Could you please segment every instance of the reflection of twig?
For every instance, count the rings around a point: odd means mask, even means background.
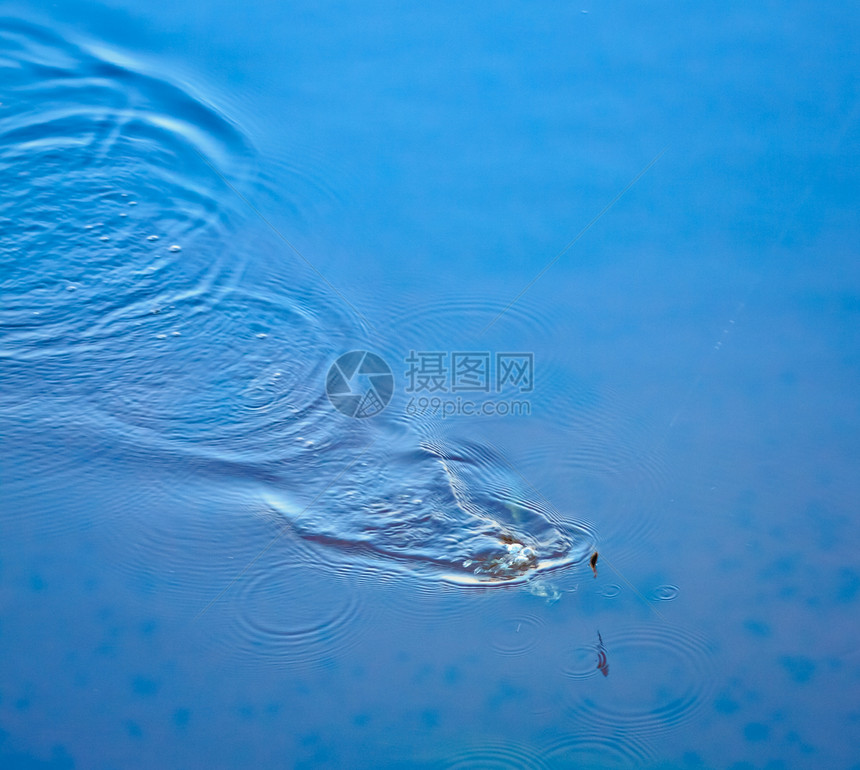
[[[606,651],[602,638],[598,629],[598,635],[599,643],[597,649],[598,654],[597,667],[606,678],[609,674],[609,669]]]
[[[296,516],[292,520],[288,520],[278,533],[208,604],[193,618],[195,622],[226,594],[230,589],[262,556],[266,554],[288,529],[294,528],[295,522],[335,484],[342,476],[348,472],[378,439],[373,439],[324,489],[320,491],[308,505]]]

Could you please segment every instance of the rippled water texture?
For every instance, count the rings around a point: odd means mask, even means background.
[[[594,542],[586,528],[562,524],[550,510],[530,498],[521,481],[506,468],[503,460],[485,448],[466,444],[456,451],[426,442],[413,451],[397,451],[381,445],[389,436],[373,438],[374,444],[365,454],[373,459],[358,459],[340,483],[321,490],[319,501],[305,509],[273,495],[267,501],[287,517],[297,531],[314,540],[387,557],[438,566],[448,579],[465,584],[518,580],[539,571],[586,559]]]
[[[10,0],[0,23],[0,768],[547,768],[854,767],[860,679],[858,533],[860,263],[856,259],[860,132],[856,71],[860,13],[848,4],[712,4],[260,3],[110,0]],[[345,376],[368,357],[350,351],[371,351],[388,365],[359,369],[386,408],[361,420],[346,415]],[[534,364],[527,378],[504,377],[505,358]],[[482,352],[481,392],[467,370]],[[432,383],[433,352],[447,375]]]
[[[0,399],[29,418],[69,426],[148,458],[193,462],[196,474],[249,482],[248,492],[287,519],[293,531],[346,560],[369,557],[464,584],[509,582],[584,560],[593,546],[592,533],[549,509],[497,454],[477,445],[446,440],[392,420],[363,425],[335,413],[322,393],[328,364],[363,336],[362,324],[335,298],[311,288],[309,276],[277,254],[277,270],[254,280],[245,274],[254,249],[273,249],[271,243],[244,239],[243,221],[253,213],[240,196],[261,194],[254,154],[239,128],[198,99],[163,80],[137,71],[129,62],[64,42],[43,29],[7,20],[0,27],[2,76],[8,93],[0,124],[0,169],[8,181],[0,209],[5,236],[0,256],[2,356],[8,384]]]

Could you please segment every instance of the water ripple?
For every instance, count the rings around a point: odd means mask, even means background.
[[[118,434],[135,436],[138,443],[159,445],[170,451],[246,463],[272,462],[322,449],[339,425],[325,408],[323,385],[327,361],[342,343],[335,326],[323,328],[315,309],[292,298],[235,288],[213,296],[163,294],[146,303],[126,307],[105,321],[95,332],[103,339],[102,358],[111,362],[112,378],[90,397],[103,420],[115,423]]]
[[[398,622],[405,621],[420,625],[451,624],[463,618],[475,617],[476,613],[486,611],[488,596],[486,592],[474,591],[466,592],[437,579],[438,575],[432,567],[418,564],[413,565],[407,580],[402,570],[386,569],[377,564],[358,562],[351,569],[355,570],[357,584],[364,588],[370,586],[376,602],[390,612]]]
[[[504,339],[507,344],[535,345],[552,335],[553,327],[552,320],[545,308],[534,307],[525,299],[508,308],[508,302],[489,300],[485,297],[467,298],[448,297],[428,301],[424,295],[417,297],[401,293],[399,307],[389,307],[391,319],[386,323],[399,329],[399,339],[406,344],[429,350],[459,350],[465,344],[471,345],[480,341],[483,347],[492,344],[493,339]],[[503,313],[484,339],[482,329],[501,313]],[[404,354],[409,351],[397,351]]]
[[[448,770],[464,770],[468,768],[480,768],[488,770],[542,770],[550,766],[543,760],[538,752],[516,744],[499,742],[480,745],[464,750],[442,764]]]
[[[650,597],[656,600],[665,601],[669,601],[675,599],[678,595],[680,591],[679,587],[671,584],[666,584],[654,588],[650,593]]]
[[[487,632],[489,645],[497,653],[507,656],[518,656],[527,654],[537,648],[541,640],[546,622],[545,618],[539,615],[528,613],[522,613],[497,619],[490,623],[490,627]]]
[[[228,641],[230,649],[240,654],[252,654],[293,668],[319,665],[338,656],[358,643],[361,637],[360,629],[369,627],[367,616],[357,623],[358,614],[364,614],[361,594],[343,575],[334,575],[296,562],[267,560],[249,577],[237,585],[237,598],[230,604],[238,614]]]
[[[629,735],[622,731],[606,731],[605,733],[595,732],[583,732],[561,738],[546,746],[545,753],[549,765],[553,767],[580,768],[627,768],[647,766],[656,759],[655,753],[649,745],[637,737]]]
[[[9,179],[0,206],[4,235],[0,249],[0,291],[5,296],[0,311],[0,358],[39,365],[61,381],[63,371],[84,369],[84,361],[99,366],[99,341],[94,331],[111,314],[156,297],[166,284],[182,287],[183,292],[204,294],[216,286],[230,285],[242,262],[221,246],[239,216],[236,199],[222,180],[241,186],[249,179],[252,152],[241,134],[219,114],[170,83],[95,54],[38,26],[7,18],[0,23],[4,101],[0,117],[0,171]]]
[[[712,649],[706,640],[688,631],[663,625],[654,625],[604,633],[602,638],[609,674],[600,681],[600,687],[585,688],[573,683],[569,693],[569,705],[582,724],[589,724],[599,730],[622,731],[644,736],[666,730],[691,719],[707,700],[713,683],[711,672]],[[581,651],[576,651],[569,672],[574,676],[583,669]]]
[[[245,221],[250,212],[233,189],[259,189],[255,155],[241,131],[209,105],[165,79],[146,74],[129,58],[82,46],[32,24],[0,19],[0,69],[6,89],[0,119],[0,170],[12,181],[0,204],[5,237],[0,245],[0,357],[5,367],[0,406],[10,406],[20,419],[52,420],[117,448],[151,475],[176,465],[173,509],[188,491],[210,483],[222,503],[246,492],[240,511],[263,502],[320,552],[336,577],[346,565],[368,561],[461,586],[511,585],[585,560],[595,544],[593,533],[566,511],[562,516],[540,504],[495,454],[475,443],[441,441],[387,417],[370,428],[336,414],[324,396],[325,371],[334,358],[367,337],[359,320],[315,282],[273,245],[272,233],[257,234]],[[466,319],[480,325],[504,307],[478,301],[410,309],[400,338],[442,339]],[[182,520],[173,543],[169,518],[146,520],[128,563],[145,571],[148,558],[161,555],[169,571],[173,552],[187,555],[194,537],[206,538],[202,520]],[[550,325],[521,302],[501,319],[493,334],[514,331],[545,337]],[[247,631],[290,636],[290,630],[247,618]],[[147,482],[158,500],[160,479]],[[240,527],[241,517],[220,524]]]
[[[264,502],[291,522],[299,535],[342,554],[359,555],[409,565],[434,567],[448,582],[466,587],[522,583],[539,573],[583,562],[593,550],[593,534],[574,522],[559,520],[553,513],[529,498],[521,483],[488,448],[470,444],[446,445],[426,443],[416,450],[389,445],[373,445],[373,460],[355,462],[342,482],[321,489],[309,509],[274,488],[264,494]]]
[[[600,646],[596,643],[589,645],[581,645],[575,648],[568,654],[568,658],[563,668],[564,674],[573,679],[588,679],[597,676],[600,672],[600,665],[602,661],[600,657]]]

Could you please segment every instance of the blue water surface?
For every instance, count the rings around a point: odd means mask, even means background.
[[[860,473],[860,219],[860,12],[850,3],[433,3],[62,2],[5,2],[0,9],[0,768],[858,768]]]

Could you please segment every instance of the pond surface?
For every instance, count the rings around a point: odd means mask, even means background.
[[[860,355],[858,12],[849,5],[546,5],[188,3],[5,3],[0,20],[0,767],[7,768],[398,768],[857,767],[860,672],[860,522]]]

